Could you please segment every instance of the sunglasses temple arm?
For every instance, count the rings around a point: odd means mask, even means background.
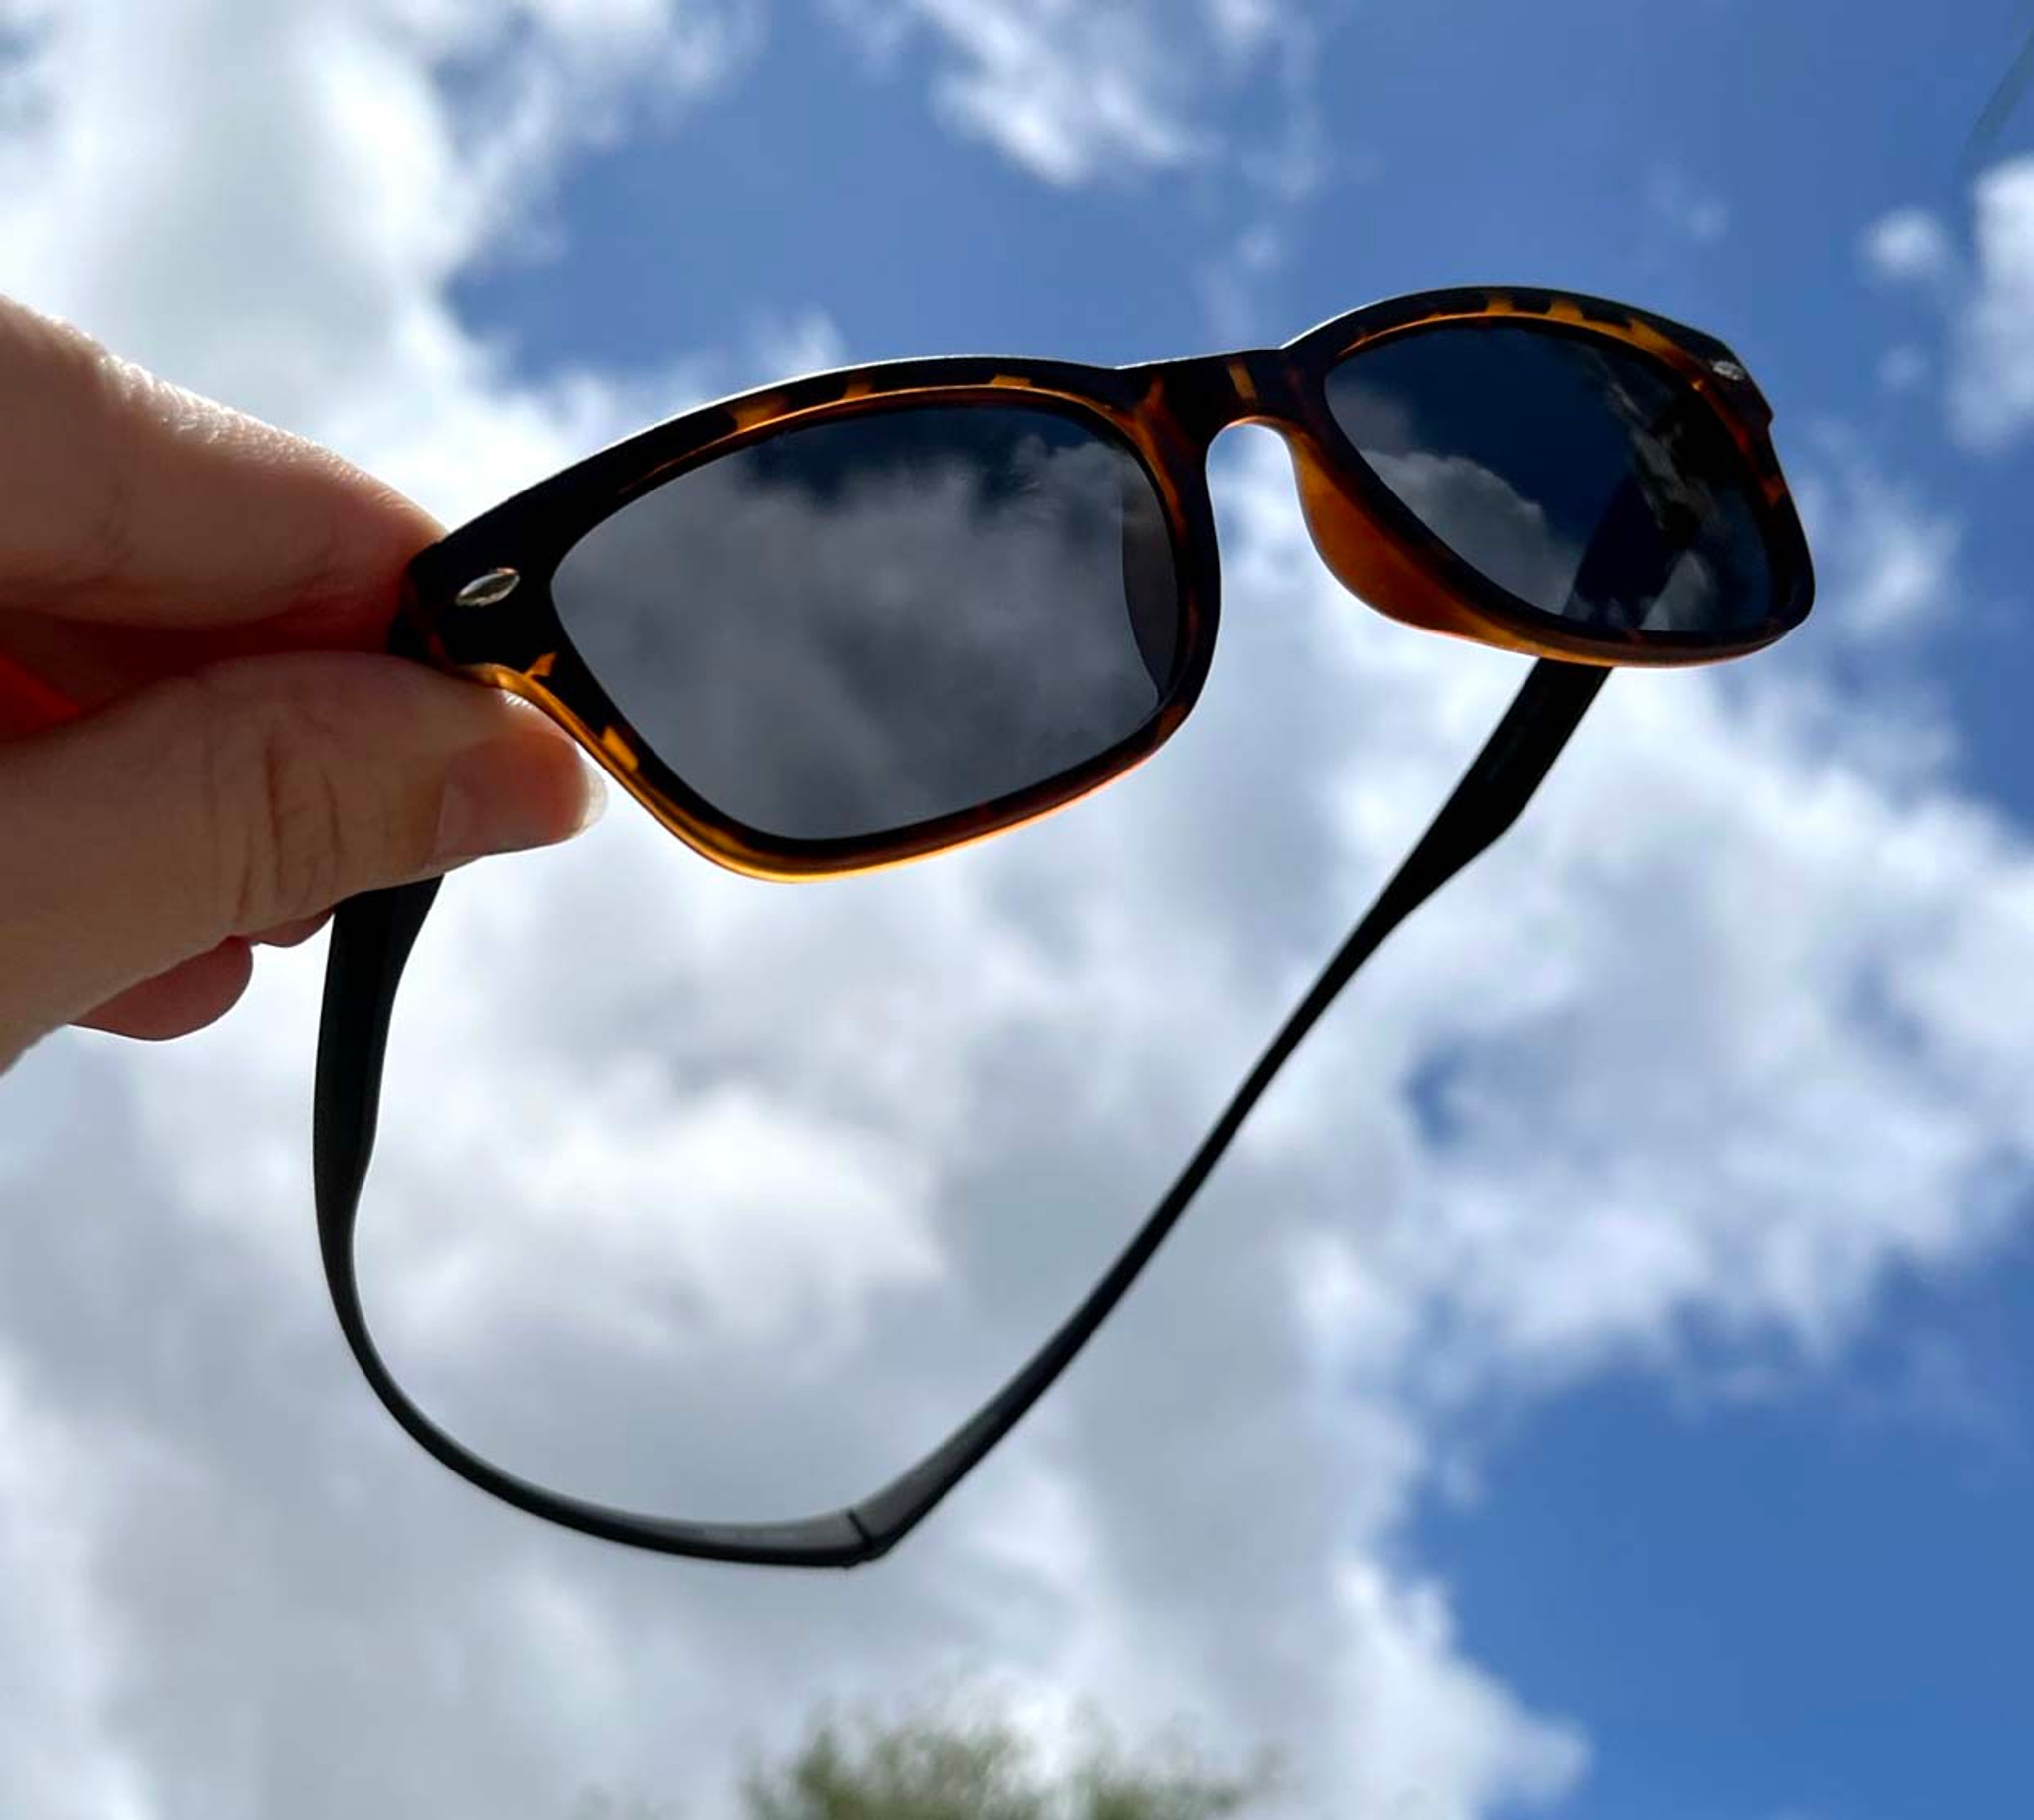
[[[314,1089],[313,1178],[321,1257],[338,1323],[360,1369],[390,1414],[425,1451],[481,1489],[545,1520],[630,1546],[698,1558],[786,1566],[848,1566],[879,1552],[847,1511],[788,1523],[714,1523],[650,1517],[559,1494],[510,1473],[474,1453],[433,1422],[402,1389],[382,1359],[367,1328],[357,1281],[355,1247],[359,1201],[372,1155],[386,1046],[397,988],[412,949],[443,881],[434,879],[357,895],[336,907],[329,946]],[[428,653],[409,624],[398,619],[388,641],[389,652],[425,661]]]
[[[624,1544],[691,1557],[777,1566],[851,1566],[886,1554],[979,1464],[1072,1362],[1151,1260],[1285,1060],[1359,967],[1410,911],[1507,830],[1541,782],[1609,672],[1601,667],[1539,661],[1429,829],[1279,1031],[1165,1196],[1102,1279],[1030,1360],[969,1420],[902,1476],[852,1508],[790,1523],[702,1523],[641,1515],[555,1493],[494,1467],[432,1423],[395,1383],[368,1334],[356,1283],[354,1247],[358,1202],[372,1150],[385,1046],[399,977],[441,882],[436,880],[365,894],[342,903],[335,914],[319,1043],[314,1131],[314,1174],[322,1258],[342,1330],[370,1385],[401,1426],[440,1462],[484,1490],[546,1520]]]
[[[1510,828],[1547,773],[1609,673],[1606,668],[1540,660],[1423,837],[1286,1020],[1161,1201],[1094,1289],[1028,1362],[972,1418],[923,1461],[852,1511],[857,1520],[885,1550],[902,1538],[986,1456],[1067,1368],[1147,1266],[1276,1074],[1352,976],[1408,914]]]

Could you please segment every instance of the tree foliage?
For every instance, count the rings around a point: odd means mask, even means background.
[[[1273,1763],[1265,1757],[1239,1777],[1213,1773],[1183,1748],[1127,1758],[1091,1714],[1085,1728],[1087,1744],[1069,1759],[1048,1765],[1037,1743],[1009,1722],[991,1714],[925,1709],[889,1721],[865,1715],[851,1724],[822,1714],[801,1744],[779,1764],[753,1769],[739,1789],[745,1820],[1243,1820],[1274,1787]],[[591,1789],[574,1809],[570,1820],[690,1820],[678,1807],[618,1798]]]
[[[1267,1765],[1238,1778],[1213,1774],[1191,1759],[1127,1761],[1109,1742],[1093,1742],[1075,1763],[1054,1773],[1041,1764],[1036,1747],[1005,1721],[921,1715],[898,1722],[862,1721],[853,1736],[834,1719],[821,1719],[804,1745],[781,1768],[751,1774],[744,1789],[749,1820],[1226,1820],[1248,1813],[1270,1785]]]

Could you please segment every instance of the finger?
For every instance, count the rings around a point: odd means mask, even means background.
[[[214,1023],[239,1001],[252,977],[253,957],[246,941],[230,939],[123,992],[73,1021],[80,1026],[154,1042],[187,1035]]]
[[[335,653],[248,658],[160,684],[52,732],[0,746],[0,819],[14,850],[0,877],[0,1059],[37,1036],[223,942],[314,917],[353,893],[439,874],[464,858],[562,841],[592,819],[603,792],[573,744],[534,710],[498,692],[389,656]]]
[[[330,916],[329,910],[308,917],[297,919],[256,932],[248,938],[257,944],[283,948],[293,948],[308,940],[326,926]]]
[[[217,1020],[239,1001],[252,974],[252,955],[243,952],[251,944],[294,949],[326,927],[330,920],[330,910],[258,932],[244,939],[233,937],[208,953],[182,963],[118,995],[113,1000],[73,1021],[78,1025],[136,1038],[153,1040],[187,1035]]]
[[[409,555],[440,534],[435,521],[391,490],[320,447],[167,383],[114,356],[78,330],[0,297],[0,495],[8,504],[0,529],[0,603],[16,610],[141,627],[233,624],[294,610],[337,626],[387,622],[394,583]]]

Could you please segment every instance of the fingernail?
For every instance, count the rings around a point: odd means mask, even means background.
[[[604,812],[608,793],[600,774],[580,757],[577,748],[563,737],[547,733],[500,738],[456,756],[448,768],[434,850],[435,861],[446,865],[486,855],[523,850],[560,843],[591,826]]]

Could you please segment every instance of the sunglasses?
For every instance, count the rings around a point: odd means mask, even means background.
[[[1813,599],[1811,558],[1767,432],[1771,410],[1728,347],[1697,331],[1622,304],[1539,289],[1452,289],[1380,302],[1328,322],[1281,348],[1109,369],[1047,361],[947,358],[880,363],[806,377],[702,408],[614,444],[452,532],[411,564],[389,649],[525,697],[570,732],[614,780],[681,841],[724,867],[772,881],[861,872],[955,849],[1064,807],[1155,754],[1196,704],[1215,648],[1220,572],[1205,468],[1211,440],[1230,424],[1263,423],[1286,438],[1312,538],[1334,576],[1372,608],[1402,622],[1540,659],[1426,834],[1276,1036],[1155,1211],[1084,1302],[975,1416],[882,1490],[834,1513],[780,1523],[699,1522],[617,1509],[543,1488],[490,1464],[434,1423],[395,1382],[370,1339],[355,1280],[354,1241],[394,996],[438,879],[349,899],[334,915],[318,1059],[314,1176],[323,1260],[341,1328],[364,1375],[397,1421],[438,1460],[486,1491],[559,1525],[668,1554],[782,1566],[849,1566],[885,1554],[962,1480],[1069,1365],[1149,1261],[1278,1069],[1348,979],[1407,912],[1511,826],[1615,664],[1681,665],[1742,656],[1799,625]]]

